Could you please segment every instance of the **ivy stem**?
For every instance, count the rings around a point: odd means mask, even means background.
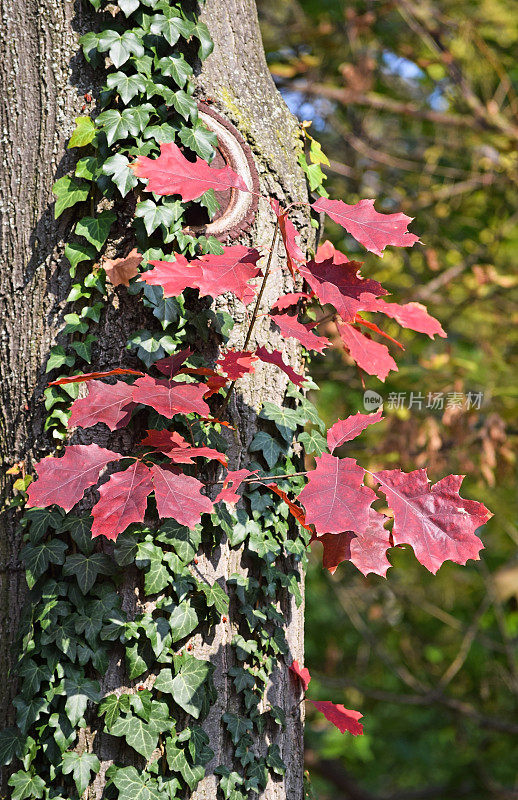
[[[251,339],[252,333],[259,314],[259,310],[268,277],[270,273],[272,261],[279,229],[278,220],[276,220],[271,246],[261,285],[243,346],[243,351],[245,351]],[[230,385],[221,407],[218,413],[218,417],[223,415],[228,405],[237,380],[233,380]]]

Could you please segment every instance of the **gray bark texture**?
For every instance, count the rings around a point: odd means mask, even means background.
[[[65,213],[58,223],[54,221],[51,185],[71,168],[72,159],[66,152],[66,141],[81,110],[84,92],[96,89],[95,78],[83,62],[77,43],[78,36],[91,28],[91,15],[71,0],[0,0],[3,27],[0,48],[2,99],[3,168],[0,177],[2,268],[0,275],[1,336],[0,341],[0,442],[2,466],[3,509],[10,491],[4,468],[50,451],[53,444],[43,437],[44,407],[41,400],[46,381],[44,373],[48,352],[60,329],[69,280],[62,253],[73,219]],[[261,193],[287,202],[308,200],[304,176],[296,162],[301,145],[297,125],[276,90],[266,66],[254,0],[208,0],[202,12],[215,44],[214,53],[205,61],[197,80],[197,94],[233,123],[250,146],[259,176]],[[238,710],[228,669],[233,664],[230,644],[238,622],[231,616],[207,637],[197,636],[193,642],[195,655],[208,657],[216,664],[215,681],[218,699],[204,723],[215,755],[193,797],[200,800],[216,798],[216,779],[210,769],[221,763],[233,768],[231,747],[220,720],[226,710]],[[288,721],[285,732],[266,731],[256,749],[260,756],[272,740],[278,743],[288,771],[283,779],[271,780],[263,796],[267,800],[302,800],[303,716],[301,697],[284,664],[278,664],[268,691],[268,703],[283,707]],[[247,466],[246,450],[258,427],[257,415],[265,399],[282,405],[288,380],[274,367],[261,364],[253,375],[239,381],[228,411],[236,432],[230,438],[230,468]],[[24,580],[18,557],[20,537],[15,514],[4,509],[0,534],[0,672],[7,676],[18,617],[24,594]],[[135,364],[123,353],[128,334],[147,323],[144,310],[123,290],[117,289],[98,333],[100,342],[91,369]],[[228,578],[234,571],[247,573],[246,556],[223,544],[210,559],[200,557],[197,569],[209,580]],[[243,244],[270,247],[275,221],[267,200],[262,198],[252,227],[240,237]],[[258,319],[251,345],[277,346],[290,364],[300,371],[300,352],[290,339],[287,343],[271,331],[266,316]],[[283,246],[277,246],[271,275],[263,298],[263,313],[279,295],[294,288],[283,258]],[[287,662],[303,657],[303,610],[291,602],[282,608],[290,650]],[[91,739],[102,762],[102,770],[88,796],[93,800],[102,797],[105,769],[120,756],[118,741],[99,734]],[[232,297],[224,296],[216,304],[237,319],[229,345],[242,348],[247,326],[245,308]],[[129,688],[116,653],[102,685],[105,693]],[[14,681],[2,680],[0,687],[0,728],[11,722]],[[136,583],[128,573],[123,604],[130,614],[141,609]],[[312,243],[308,216],[302,205],[294,218],[305,242]]]

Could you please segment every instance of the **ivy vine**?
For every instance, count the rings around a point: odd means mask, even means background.
[[[307,532],[295,530],[284,502],[261,487],[247,491],[236,513],[221,509],[191,531],[173,521],[130,526],[111,548],[91,539],[91,516],[67,514],[58,509],[27,509],[23,515],[24,557],[29,595],[20,629],[16,725],[0,732],[0,765],[14,765],[9,782],[14,800],[82,798],[102,768],[94,745],[103,732],[120,739],[127,749],[107,771],[106,796],[129,800],[172,800],[194,790],[214,755],[202,723],[215,699],[211,662],[193,656],[190,640],[229,616],[238,631],[232,643],[236,664],[229,669],[237,697],[236,711],[224,713],[222,720],[234,749],[234,767],[216,766],[222,798],[240,800],[264,789],[270,776],[281,776],[286,769],[275,741],[259,756],[256,745],[265,732],[274,733],[285,725],[282,708],[268,705],[265,688],[277,659],[287,653],[282,608],[289,593],[301,601],[299,579],[308,541]],[[97,13],[98,29],[81,37],[85,59],[95,68],[105,68],[106,78],[96,104],[96,114],[78,117],[68,145],[80,153],[73,174],[62,176],[54,185],[56,219],[73,208],[75,222],[64,250],[72,279],[61,342],[52,348],[46,369],[54,381],[82,372],[93,358],[107,294],[105,259],[126,254],[135,244],[144,260],[165,258],[167,249],[189,255],[221,252],[218,240],[185,232],[190,203],[155,196],[144,199],[134,192],[138,182],[128,165],[135,155],[158,155],[160,142],[178,142],[202,159],[211,160],[217,138],[200,121],[192,79],[196,62],[209,56],[213,43],[192,2],[173,3],[168,0],[89,0]],[[156,327],[133,332],[127,346],[147,367],[211,330],[224,342],[234,320],[207,307],[191,310],[184,297],[164,298],[162,288],[130,281],[129,292],[139,296],[156,319]],[[290,389],[290,410],[266,403],[261,414],[263,425],[250,446],[259,475],[293,473],[298,465],[294,436],[307,452],[321,453],[325,449],[324,428],[314,408],[300,390]],[[250,575],[233,574],[225,587],[199,579],[195,566],[197,553],[210,554],[225,536],[233,548],[245,545]],[[78,396],[79,384],[50,385],[45,392],[46,426],[59,447],[66,437],[70,403]],[[128,688],[103,695],[99,680],[122,653]],[[301,156],[312,189],[323,187],[318,150],[311,140],[310,164]],[[124,608],[121,599],[128,571],[136,576],[140,602],[137,611]],[[212,217],[218,206],[212,189],[197,201]],[[22,505],[30,477],[18,480],[15,504]],[[221,451],[226,445],[216,426],[210,434]],[[165,421],[152,411],[148,425],[161,428]],[[152,611],[141,610],[150,599]]]

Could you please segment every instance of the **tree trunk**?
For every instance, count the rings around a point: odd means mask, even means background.
[[[95,78],[83,62],[77,43],[78,35],[91,29],[90,13],[70,2],[46,4],[39,0],[1,0],[4,30],[0,64],[3,103],[4,167],[1,178],[0,197],[4,211],[0,300],[4,327],[0,344],[1,410],[4,421],[0,445],[3,463],[7,466],[53,448],[43,435],[44,408],[41,399],[48,351],[62,325],[61,319],[68,283],[65,267],[60,263],[69,223],[55,223],[51,203],[51,183],[70,169],[72,160],[65,154],[66,139],[81,108],[83,93],[91,89]],[[297,163],[300,141],[296,123],[278,94],[266,66],[254,0],[208,0],[202,14],[216,46],[197,77],[199,99],[208,102],[238,129],[252,151],[262,193],[286,202],[307,200],[304,176]],[[217,780],[211,769],[224,763],[232,769],[232,750],[221,722],[221,714],[234,709],[233,684],[227,673],[233,658],[230,645],[237,624],[231,617],[219,625],[208,641],[197,635],[193,653],[214,661],[217,700],[204,723],[215,756],[193,796],[198,800],[215,799]],[[270,780],[263,798],[297,800],[302,797],[303,753],[300,696],[281,660],[271,679],[267,702],[285,709],[287,725],[281,733],[267,731],[257,745],[257,755],[264,755],[268,744],[275,740],[288,769],[283,779]],[[287,381],[274,367],[262,365],[239,383],[228,410],[237,434],[231,438],[230,469],[238,469],[247,465],[246,451],[258,427],[257,416],[264,400],[283,405]],[[0,537],[0,668],[5,676],[25,587],[18,557],[20,537],[13,512],[4,512]],[[102,323],[100,340],[91,369],[119,365],[129,332],[136,330],[142,310],[121,290]],[[242,563],[243,552],[222,544],[210,560],[199,558],[198,570],[211,581],[249,570]],[[241,235],[242,243],[270,248],[275,221],[267,200],[262,197],[252,226]],[[303,609],[292,601],[283,609],[290,652],[285,663],[303,656]],[[263,300],[264,310],[293,285],[285,266],[282,245],[276,254]],[[300,352],[271,333],[266,317],[258,319],[251,345],[272,344],[285,352],[285,360],[300,370]],[[231,334],[230,346],[242,347],[247,326],[243,305],[221,298],[215,303],[238,321]],[[90,797],[101,798],[105,770],[117,755],[109,738],[98,737],[95,746],[103,765]],[[0,691],[0,727],[11,722],[12,683],[3,682]],[[105,676],[103,690],[108,692],[121,687],[124,680],[119,671]],[[311,237],[308,215],[301,210],[297,224],[306,243]]]

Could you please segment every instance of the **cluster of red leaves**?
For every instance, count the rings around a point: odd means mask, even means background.
[[[462,477],[450,475],[431,487],[424,469],[405,474],[398,469],[369,473],[371,486],[365,485],[366,471],[352,459],[336,457],[335,450],[381,419],[381,411],[371,415],[357,414],[334,424],[327,433],[328,452],[319,456],[296,503],[272,483],[268,486],[287,503],[291,513],[324,547],[324,565],[332,572],[342,560],[350,560],[361,572],[385,575],[390,564],[386,553],[391,546],[411,544],[419,561],[433,573],[448,559],[460,564],[477,557],[482,545],[475,532],[491,515],[481,503],[459,497]],[[295,338],[307,349],[321,352],[332,343],[315,331],[320,323],[298,319],[308,302],[321,311],[320,319],[333,320],[345,349],[361,369],[384,380],[389,371],[398,369],[386,345],[371,338],[373,332],[399,345],[363,314],[378,313],[392,318],[402,326],[431,336],[446,336],[440,325],[419,303],[396,304],[381,298],[388,293],[377,281],[360,276],[360,262],[351,261],[328,242],[320,247],[314,259],[306,262],[289,209],[271,200],[291,275],[302,277],[310,291],[290,293],[280,298],[270,312],[271,322],[285,338]],[[69,426],[86,428],[103,422],[112,432],[126,426],[135,410],[143,404],[170,421],[178,415],[193,415],[212,422],[207,399],[225,385],[255,371],[259,362],[277,366],[298,386],[305,379],[285,363],[281,352],[260,347],[255,352],[228,350],[216,361],[215,368],[184,366],[192,351],[188,349],[156,363],[163,379],[136,371],[119,369],[64,379],[55,383],[88,380],[89,394],[73,403]],[[179,465],[188,465],[201,456],[227,466],[226,457],[212,448],[190,444],[175,430],[152,430],[140,443],[148,452],[132,458],[131,466],[110,475],[99,489],[100,500],[93,506],[93,534],[113,539],[131,523],[143,521],[149,494],[154,493],[158,514],[192,527],[214,507],[199,479],[181,473]],[[163,287],[165,297],[180,295],[186,288],[197,289],[200,295],[214,297],[230,291],[246,305],[256,297],[257,287],[250,283],[264,274],[257,264],[261,256],[256,249],[240,245],[225,247],[222,255],[204,255],[192,260],[175,253],[170,261],[149,261],[151,268],[139,273],[139,281]],[[107,464],[129,457],[92,445],[67,446],[63,458],[48,457],[35,466],[39,477],[28,489],[29,506],[57,504],[69,511],[98,480]],[[185,201],[199,198],[207,189],[251,191],[231,168],[215,169],[202,160],[189,161],[175,144],[164,144],[157,159],[140,156],[132,165],[135,175],[148,181],[146,189],[160,195],[178,194]],[[311,205],[316,212],[324,212],[368,250],[380,256],[387,245],[412,246],[419,238],[406,230],[411,219],[403,214],[379,214],[370,199],[351,205],[322,197]],[[125,258],[104,263],[113,284],[126,284],[135,274],[141,258],[135,250]],[[237,503],[239,486],[253,475],[245,469],[228,472],[215,502]],[[373,487],[378,487],[392,511],[394,523],[391,532],[385,526],[388,518],[372,507],[379,498]],[[117,375],[130,376],[134,383],[123,381],[107,384],[99,379]],[[181,374],[206,379],[190,382],[176,380]],[[337,713],[321,703],[321,709],[329,718]]]

